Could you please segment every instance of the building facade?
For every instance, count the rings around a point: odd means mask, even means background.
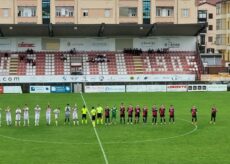
[[[197,6],[194,0],[0,0],[0,24],[18,24],[22,23],[45,24],[49,23],[58,24],[66,23],[77,24],[98,24],[102,23],[111,24],[132,23],[139,24],[166,23],[182,24],[191,23],[197,23]]]
[[[217,47],[216,47],[219,52],[223,54],[223,57],[225,61],[230,61],[230,0],[223,0],[219,2],[218,2],[216,6],[217,15],[216,18],[216,43]]]
[[[200,35],[199,41],[200,45],[200,51],[203,53],[214,53],[218,52],[216,50],[216,1],[213,1],[203,0],[199,2],[198,9],[198,23],[207,23],[207,27]]]

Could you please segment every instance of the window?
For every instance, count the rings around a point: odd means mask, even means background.
[[[25,7],[23,6],[19,6],[18,9],[18,17],[35,17],[36,15],[36,7],[30,6],[32,7],[27,6]]]
[[[119,10],[119,16],[126,17],[136,17],[137,15],[137,8],[130,8],[124,7],[120,7]]]
[[[166,8],[162,7],[157,7],[156,10],[156,16],[166,17],[173,16],[173,8],[171,7]]]
[[[106,17],[110,17],[110,14],[111,10],[109,9],[105,9],[104,12],[104,16]]]
[[[88,16],[88,11],[89,10],[85,9],[83,11],[83,16],[86,17]]]
[[[207,11],[205,10],[199,10],[198,13],[198,22],[200,23],[207,22]]]
[[[211,31],[213,30],[213,25],[208,25],[208,30]]]
[[[205,45],[205,35],[200,35],[200,43],[201,45]]]
[[[64,6],[66,7],[62,6],[64,7],[56,7],[56,16],[59,17],[72,17],[74,14],[73,15],[74,11],[74,7],[72,6]]]
[[[209,19],[213,19],[213,14],[211,13],[209,13]]]
[[[208,37],[208,42],[213,42],[213,37]]]
[[[8,8],[4,8],[2,9],[3,13],[3,15],[2,13],[3,17],[9,17],[9,9]]]
[[[129,8],[128,13],[129,18],[130,17],[134,17],[137,16],[137,9],[135,8]]]
[[[189,17],[189,9],[182,9],[182,16],[185,17]]]

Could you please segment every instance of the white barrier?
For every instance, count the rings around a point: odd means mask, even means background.
[[[127,85],[126,88],[126,92],[166,92],[166,85]]]
[[[195,75],[191,74],[170,75],[164,74],[162,75],[159,74],[155,75],[76,75],[63,75],[43,76],[0,76],[0,83],[61,83],[82,82],[169,82],[173,81],[177,82],[182,81],[195,81]]]
[[[125,92],[125,85],[109,85],[105,86],[85,86],[85,91],[86,93],[90,93],[105,92]]]
[[[3,93],[22,93],[22,91],[21,86],[4,86],[3,89]]]
[[[201,84],[197,84],[195,85],[188,85],[188,91],[190,92],[205,91],[227,91],[227,85],[223,84],[211,84],[213,85],[209,84],[211,85]]]
[[[216,84],[218,85],[207,85],[207,91],[227,91],[227,85],[223,84],[225,85],[221,84]]]
[[[50,93],[51,92],[50,87],[51,86],[30,86],[30,93]]]

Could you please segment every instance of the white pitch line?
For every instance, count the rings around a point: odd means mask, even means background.
[[[101,150],[105,161],[105,164],[109,164],[107,157],[105,152],[101,141],[97,131],[95,127],[93,127],[94,131],[96,136]],[[82,94],[82,92],[80,92],[82,99],[86,107],[88,108],[85,100]],[[89,109],[87,112],[89,116],[91,121],[93,121],[91,119],[91,115],[89,111]]]
[[[189,135],[195,132],[197,129],[198,128],[197,125],[193,125],[195,128],[190,131],[187,132],[179,135],[169,137],[165,137],[161,138],[151,139],[139,141],[140,140],[134,141],[129,141],[131,142],[125,141],[121,141],[109,142],[105,142],[103,143],[109,145],[112,144],[120,144],[122,143],[127,144],[140,143],[151,142],[163,140],[173,139],[186,136],[187,135]],[[0,137],[11,140],[23,142],[42,143],[41,144],[45,143],[46,144],[59,144],[76,145],[94,145],[98,144],[97,142],[93,143],[88,142],[76,143],[63,142],[53,141],[45,141],[33,140],[17,138],[0,134]],[[190,121],[183,119],[178,119],[180,118],[176,119],[179,120],[190,123],[191,125]]]
[[[173,139],[186,136],[191,134],[195,132],[198,128],[198,126],[196,125],[191,124],[194,126],[194,129],[185,133],[174,136],[168,137],[158,138],[154,139],[142,140],[140,142],[140,140],[128,142],[124,141],[118,142],[104,142],[104,144],[122,144],[120,143],[124,144],[141,143],[150,142],[164,140]],[[182,119],[176,119],[178,120],[182,120],[182,121],[190,123],[188,120]]]

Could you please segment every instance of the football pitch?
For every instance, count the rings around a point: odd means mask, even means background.
[[[229,154],[230,150],[230,92],[195,92],[191,93],[111,93],[83,94],[83,97],[79,94],[10,94],[0,95],[0,108],[2,108],[2,127],[0,127],[0,163],[3,164],[13,163],[18,164],[43,164],[47,163],[52,164],[62,163],[85,164],[184,164],[229,164],[230,158]],[[81,115],[80,110],[83,104],[83,98],[89,110],[93,106],[102,105],[103,107],[107,105],[111,106],[115,105],[119,108],[121,101],[127,106],[131,104],[135,106],[138,104],[142,107],[147,104],[149,111],[147,124],[142,124],[142,116],[140,123],[135,125],[119,124],[119,110],[117,114],[117,124],[108,126],[102,125],[97,125],[95,130],[90,121],[85,125],[81,125]],[[15,113],[15,109],[19,104],[21,108],[27,103],[30,108],[30,127],[14,127]],[[80,126],[64,125],[64,108],[68,102],[72,107],[76,102],[80,111],[78,113],[80,121]],[[163,103],[166,107],[166,125],[151,125],[151,107],[154,103],[158,107]],[[51,126],[47,126],[45,120],[45,108],[49,102],[53,109],[60,105],[61,109],[58,127],[54,126],[54,116],[52,112]],[[34,107],[38,104],[42,107],[39,127],[34,127]],[[214,103],[218,109],[216,125],[209,124],[210,118],[210,108]],[[5,107],[10,106],[12,115],[13,123],[13,127],[7,127],[5,119]],[[176,124],[168,124],[168,108],[172,103],[175,108],[175,114]],[[191,116],[190,109],[194,104],[198,110],[198,122],[197,127],[191,123]]]

